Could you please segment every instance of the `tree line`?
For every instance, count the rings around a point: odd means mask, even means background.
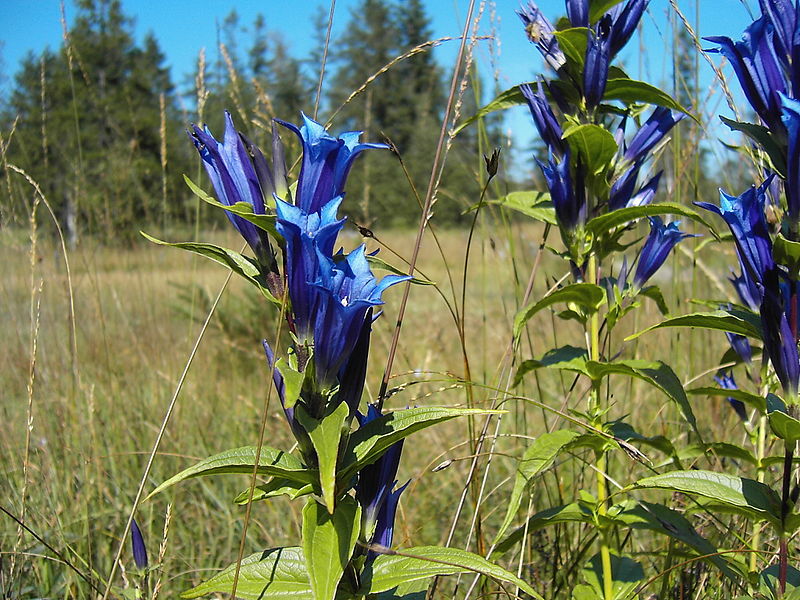
[[[168,229],[207,224],[219,216],[198,206],[183,182],[184,173],[209,190],[186,130],[190,122],[207,123],[218,138],[222,135],[222,110],[229,109],[239,127],[266,149],[273,116],[297,123],[301,110],[313,114],[319,69],[325,47],[327,12],[320,9],[313,50],[305,57],[296,57],[283,34],[268,27],[262,14],[249,19],[233,11],[218,26],[218,39],[199,54],[195,72],[175,83],[157,39],[149,33],[138,43],[132,18],[126,14],[121,0],[77,0],[77,12],[60,47],[27,55],[16,72],[0,116],[5,153],[2,168],[8,184],[0,197],[0,228],[26,223],[34,194],[23,178],[9,176],[9,164],[22,169],[37,182],[70,237],[85,232],[110,241],[129,238],[144,226],[159,224]],[[365,129],[365,139],[376,142],[386,136],[398,148],[408,175],[392,152],[373,153],[353,174],[348,191],[347,211],[353,221],[369,227],[406,225],[417,220],[420,210],[413,189],[424,195],[447,99],[446,74],[429,51],[409,53],[432,38],[430,21],[421,0],[393,1],[361,0],[349,15],[342,37],[332,39],[328,51],[328,70],[318,113],[322,121],[335,113],[332,130]],[[481,153],[490,151],[489,140],[468,130],[453,147],[436,206],[437,218],[444,223],[460,223],[468,207],[478,202]],[[474,90],[467,89],[461,110],[468,114],[477,104]],[[364,88],[366,80],[403,54],[412,54],[399,60]],[[291,156],[299,155],[292,135],[283,135]]]

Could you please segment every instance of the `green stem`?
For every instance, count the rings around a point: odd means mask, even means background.
[[[611,600],[613,596],[613,579],[610,550],[606,530],[601,530],[600,540],[601,544],[600,550],[603,578],[603,588],[605,600]],[[600,517],[605,517],[607,513],[606,474],[606,455],[604,450],[597,452],[596,467],[597,485],[598,513]],[[590,324],[590,360],[599,361],[600,355],[600,322],[599,315],[596,311],[591,317]],[[593,381],[590,397],[590,414],[594,415],[594,426],[598,427],[605,411],[601,404],[600,385],[598,381]],[[588,259],[587,274],[588,281],[597,285],[598,275],[598,267],[596,254],[592,253]]]
[[[757,568],[758,551],[760,547],[761,527],[761,522],[755,522],[752,540],[752,549],[756,551],[750,555],[750,571],[755,572]],[[757,458],[760,464],[765,452],[767,421],[766,416],[762,416],[759,421],[758,428]],[[765,472],[763,468],[759,467],[757,478],[760,483],[763,483],[765,478]]]

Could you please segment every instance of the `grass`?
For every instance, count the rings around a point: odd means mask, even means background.
[[[0,384],[5,393],[0,422],[3,507],[19,516],[24,509],[28,526],[84,572],[105,576],[165,409],[208,304],[227,275],[222,267],[184,253],[139,243],[127,249],[84,245],[72,254],[77,346],[77,380],[72,384],[66,283],[62,260],[50,240],[39,240],[31,278],[30,243],[19,233],[6,232],[1,242],[8,270],[0,282],[0,296],[5,309],[0,332],[8,350],[0,359]],[[194,361],[146,488],[150,488],[191,462],[229,447],[255,443],[267,372],[258,340],[274,335],[276,316],[260,307],[246,284],[233,280]],[[513,223],[507,231],[478,228],[467,290],[467,346],[473,369],[477,404],[489,406],[509,376],[503,358],[510,341],[511,325],[540,240],[541,228]],[[153,556],[160,541],[168,502],[173,509],[163,566],[162,597],[171,597],[209,574],[208,569],[229,564],[237,550],[244,510],[230,502],[248,484],[245,476],[190,481],[143,505],[137,516]],[[465,403],[458,333],[432,286],[414,287],[390,384],[389,406]],[[453,423],[427,431],[406,447],[400,474],[414,481],[402,504],[397,545],[444,542],[472,460],[464,425]],[[492,454],[492,467],[484,486],[482,520],[489,539],[504,515],[515,461],[532,436],[567,425],[560,417],[516,397],[502,406],[511,411],[482,452]],[[1,519],[0,536],[6,578],[14,561],[15,576],[3,583],[21,597],[82,597],[87,587],[27,533],[19,538],[14,521]],[[667,436],[677,447],[688,434],[672,406],[650,388],[615,378],[611,397],[612,415],[629,417],[639,431]],[[668,330],[647,335],[636,342],[640,356],[670,360],[683,379],[717,365],[720,340],[706,333]],[[252,550],[289,543],[299,536],[299,506],[275,500],[256,505],[246,547]],[[516,393],[552,407],[581,409],[587,391],[564,376],[545,373],[528,377]],[[530,326],[520,355],[537,356],[556,344],[579,343],[580,327],[543,312]],[[531,511],[572,500],[572,492],[592,470],[566,463],[544,478],[531,497]],[[387,293],[386,313],[376,329],[368,378],[368,395],[375,398],[389,344],[399,292]],[[693,404],[702,428],[712,439],[727,439],[736,417],[718,399],[697,398]],[[419,268],[435,282],[446,282],[447,274],[433,244],[424,243]],[[560,545],[575,543],[581,536],[541,531],[532,536],[528,549],[544,558],[558,536]],[[561,274],[554,257],[543,256],[532,297],[539,298]],[[24,462],[32,327],[37,320],[35,377],[31,397],[30,455]],[[683,308],[691,281],[682,256],[672,262],[679,276],[667,303]],[[273,402],[266,443],[278,447],[289,446],[288,431]],[[446,257],[463,257],[466,232],[448,231],[439,234]],[[379,236],[391,249],[409,248],[413,233],[394,230]],[[614,477],[626,483],[643,467],[628,460],[611,466]],[[455,543],[464,546],[474,508],[468,503],[455,532]],[[651,304],[636,324],[623,324],[617,338],[659,318]],[[217,233],[214,241],[236,247],[236,237]],[[546,577],[531,559],[529,567],[535,580]],[[684,351],[690,335],[695,335],[695,356]],[[445,470],[430,471],[446,459],[454,462]],[[450,258],[458,286],[459,260]],[[40,304],[32,319],[31,297]],[[516,291],[506,282],[521,281]],[[132,564],[126,550],[123,563]]]

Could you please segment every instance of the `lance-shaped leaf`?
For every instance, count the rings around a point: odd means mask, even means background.
[[[612,133],[600,126],[592,124],[574,125],[566,129],[563,136],[569,143],[573,151],[580,154],[589,173],[597,175],[603,172],[618,151],[617,144]]]
[[[677,203],[669,202],[663,202],[639,206],[634,206],[622,208],[603,214],[588,221],[585,226],[586,231],[596,236],[600,236],[613,229],[644,217],[668,215],[681,215],[703,224],[716,236],[710,223],[694,209]]]
[[[764,413],[767,407],[764,397],[741,390],[737,389],[731,389],[712,387],[698,387],[686,391],[688,395],[702,395],[728,397],[738,400],[758,410],[759,412]]]
[[[302,526],[303,550],[315,600],[334,600],[338,584],[351,557],[358,538],[360,526],[361,508],[351,497],[347,496],[338,503],[333,514],[311,497],[303,510],[303,522]]]
[[[612,553],[610,557],[612,580],[611,584],[612,594],[610,598],[617,600],[629,599],[635,596],[634,592],[638,585],[644,578],[644,571],[641,565],[631,558]],[[598,600],[604,598],[604,578],[605,572],[599,552],[593,556],[584,567],[582,571],[583,578],[588,585],[577,586],[573,600]]]
[[[159,245],[183,249],[210,259],[227,267],[258,288],[261,293],[270,301],[280,306],[281,302],[275,298],[266,286],[265,282],[255,261],[235,251],[208,243],[196,242],[183,242],[171,243],[160,240],[140,231],[140,234],[148,240]]]
[[[618,100],[627,105],[639,103],[645,103],[663,107],[682,112],[697,120],[690,112],[663,90],[645,82],[626,78],[608,79],[603,100]]]
[[[591,523],[594,517],[592,509],[584,504],[575,502],[570,504],[553,507],[536,513],[529,518],[525,524],[521,525],[495,546],[491,556],[500,556],[511,549],[522,540],[524,536],[548,526],[568,522]]]
[[[606,299],[606,294],[602,287],[589,283],[574,283],[558,289],[538,301],[531,304],[516,314],[513,329],[514,338],[518,338],[526,322],[542,309],[561,302],[577,304],[590,314],[597,311]]]
[[[241,474],[253,474],[257,449],[254,445],[229,450],[207,458],[182,471],[158,486],[146,499],[148,499],[167,488],[186,479],[216,474],[236,473]],[[297,458],[283,451],[263,446],[260,453],[258,470],[259,474],[277,477],[300,483],[312,483],[316,478],[316,473],[304,467]]]
[[[459,416],[501,414],[505,411],[438,407],[418,407],[385,414],[367,423],[355,431],[350,436],[343,466],[338,474],[339,481],[347,481],[364,466],[376,461],[391,445],[417,431]]]
[[[523,493],[531,480],[549,468],[563,448],[577,437],[579,433],[575,431],[565,430],[560,430],[556,432],[541,434],[525,452],[517,467],[515,482],[504,521],[495,537],[495,541],[502,538],[516,515],[522,500]]]
[[[396,554],[379,555],[371,566],[363,574],[364,579],[360,593],[366,595],[380,593],[414,581],[430,579],[437,576],[471,573],[481,574],[497,581],[517,587],[532,597],[541,600],[542,596],[535,591],[529,584],[508,571],[475,554],[458,549],[433,546],[422,546],[405,549]]]
[[[698,436],[702,437],[698,431],[696,419],[681,382],[669,366],[660,361],[628,360],[623,360],[612,362],[601,362],[591,361],[587,362],[587,370],[593,379],[598,380],[611,374],[619,374],[639,379],[646,382],[660,390],[676,403],[682,415]]]
[[[199,198],[211,206],[222,209],[239,216],[265,231],[279,243],[284,240],[277,231],[275,225],[277,217],[273,214],[259,214],[254,212],[252,205],[246,202],[238,202],[232,205],[226,205],[217,201],[206,193],[196,184],[184,174],[184,180],[193,193]]]
[[[271,549],[248,556],[242,560],[237,584],[236,597],[245,600],[276,600],[288,598],[295,600],[314,600],[303,554],[300,548],[296,547]],[[236,565],[233,564],[207,581],[181,594],[183,599],[192,599],[214,593],[231,595]]]
[[[800,440],[800,421],[790,415],[786,405],[783,400],[774,394],[768,394],[766,401],[769,423],[773,433],[788,444],[793,444]]]
[[[588,359],[588,353],[585,348],[580,348],[572,346],[566,346],[553,349],[544,354],[541,359],[531,359],[523,361],[518,368],[512,386],[518,385],[526,374],[531,371],[541,368],[549,368],[581,373],[588,376],[589,374],[585,366]]]
[[[489,204],[496,204],[506,208],[512,209],[536,220],[553,225],[557,224],[555,209],[548,193],[533,191],[515,191],[495,200],[491,200]]]
[[[335,503],[336,474],[337,460],[340,442],[350,409],[345,402],[340,402],[336,408],[320,420],[312,418],[307,412],[302,404],[297,406],[296,416],[299,422],[309,435],[317,455],[319,475],[319,481],[324,502],[329,512],[333,515]]]
[[[756,124],[736,121],[720,115],[721,121],[732,130],[740,132],[744,134],[759,145],[766,154],[773,169],[781,178],[785,179],[786,175],[786,158],[784,152],[775,140],[766,126]]]
[[[640,488],[660,488],[705,497],[717,503],[730,506],[756,519],[767,520],[779,527],[780,522],[781,500],[777,493],[765,484],[748,478],[738,477],[729,474],[700,470],[690,470],[686,471],[674,471],[638,480],[633,486]]]
[[[559,47],[569,59],[571,59],[577,66],[582,68],[585,60],[589,33],[586,27],[574,27],[558,31],[554,31],[554,35],[558,42]]]
[[[638,337],[643,334],[653,330],[668,327],[686,327],[710,329],[742,335],[758,339],[762,337],[760,320],[758,316],[745,310],[732,309],[705,313],[695,313],[667,319],[653,326],[627,337],[624,341],[629,341]]]
[[[313,485],[301,483],[282,478],[273,478],[265,484],[257,486],[253,493],[252,501],[266,500],[270,498],[286,495],[291,499],[295,499],[313,492]],[[241,505],[247,504],[250,497],[250,489],[246,489],[236,496],[234,503]]]

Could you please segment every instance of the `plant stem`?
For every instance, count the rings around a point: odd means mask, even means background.
[[[767,420],[766,416],[762,416],[759,421],[758,427],[757,458],[759,462],[763,459],[765,451]],[[752,541],[752,547],[754,551],[750,557],[750,571],[755,572],[757,568],[757,561],[760,544],[761,524],[757,522],[754,525],[754,531]],[[758,481],[763,483],[765,478],[765,473],[763,469],[759,469],[757,477]]]
[[[788,546],[786,534],[786,519],[790,512],[790,488],[793,460],[794,446],[794,442],[785,444],[785,451],[782,487],[781,527],[779,549],[779,586],[781,597],[785,593],[788,568]]]
[[[611,600],[613,596],[613,579],[610,550],[607,536],[605,531],[601,531],[600,539],[601,543],[600,551],[603,577],[604,600]],[[601,517],[605,517],[607,513],[607,500],[605,476],[606,472],[606,457],[605,450],[597,451],[596,458],[598,513]],[[590,324],[590,343],[589,353],[591,361],[600,361],[600,340],[599,315],[596,311],[591,317]],[[593,425],[597,427],[602,426],[600,422],[605,411],[601,406],[600,385],[599,381],[593,381],[590,397],[590,413],[595,416]],[[597,284],[598,278],[598,267],[596,254],[592,252],[588,259],[587,276],[590,283]]]

